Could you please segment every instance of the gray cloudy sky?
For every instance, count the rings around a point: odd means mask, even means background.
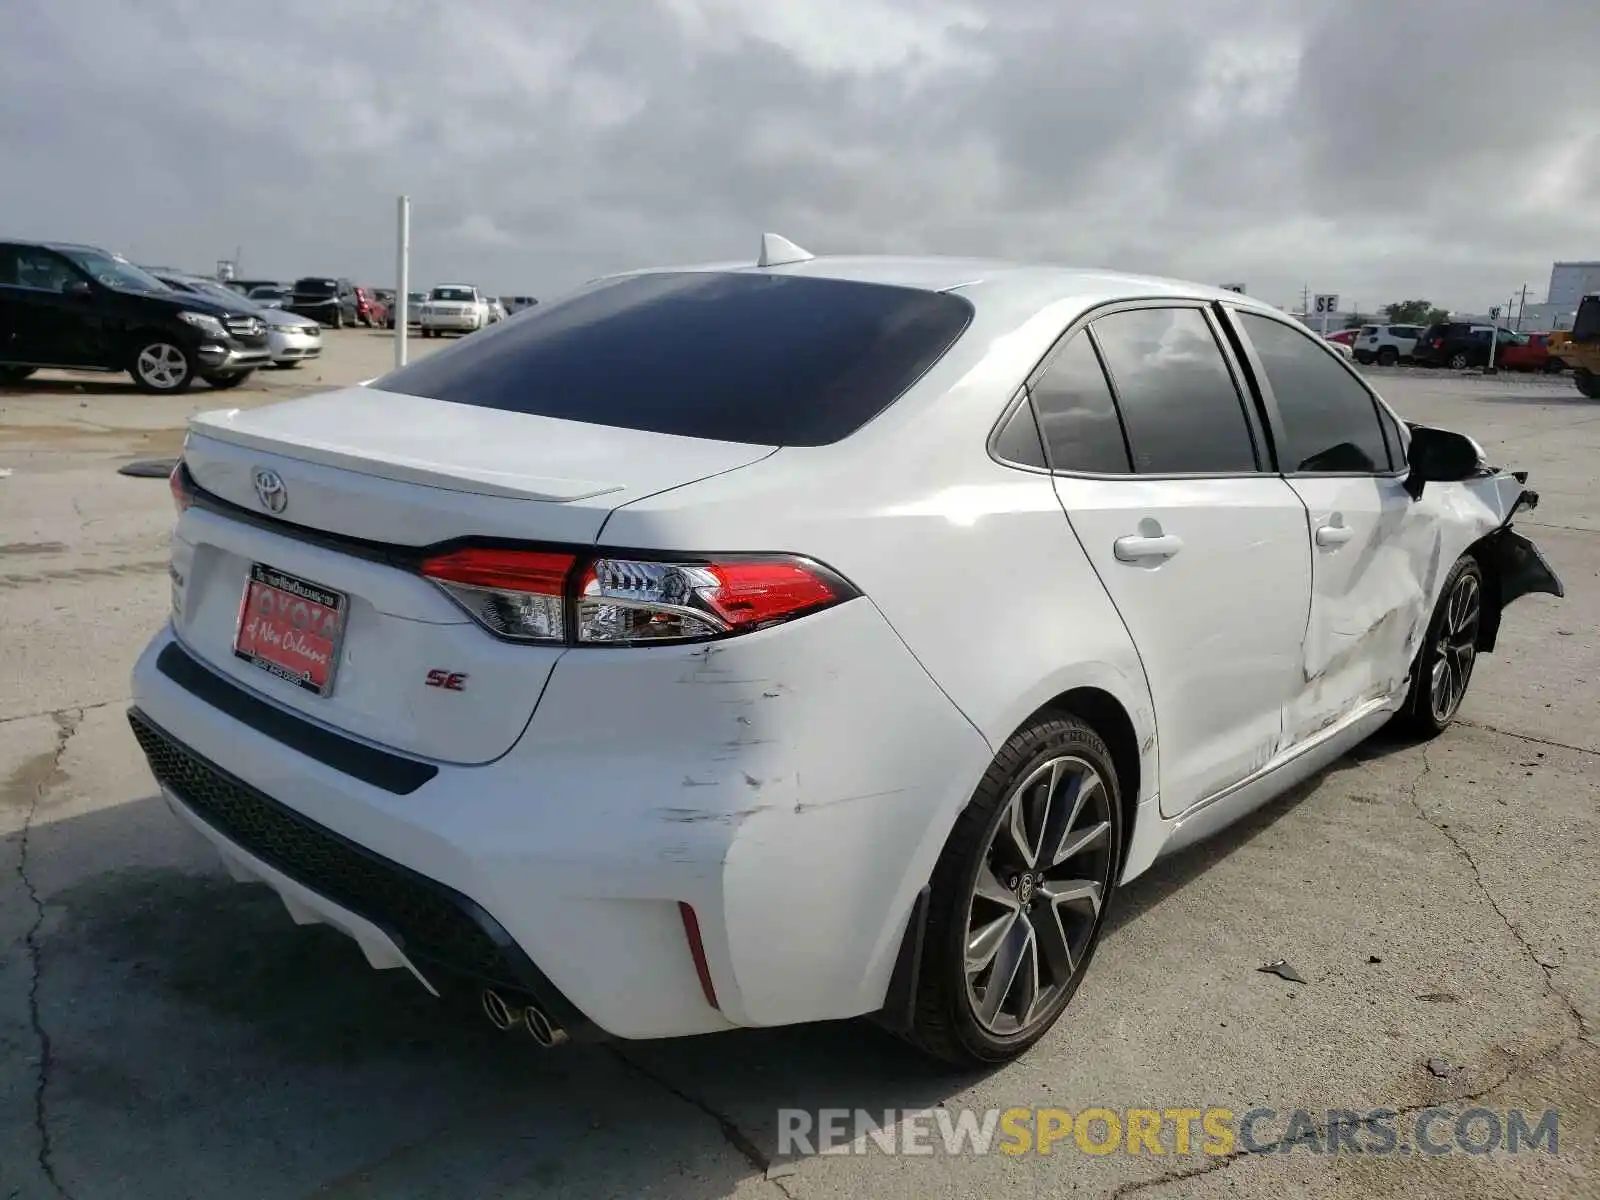
[[[1246,283],[1257,296],[1285,305],[1307,284],[1368,305],[1415,295],[1478,311],[1527,282],[1542,300],[1552,258],[1600,258],[1600,0],[1127,0],[1089,5],[1045,0],[280,0],[248,5],[183,0],[0,0],[0,233],[97,242],[144,262],[207,269],[240,246],[247,276],[343,273],[377,286],[393,282],[393,196],[413,196],[414,280],[473,280],[494,291],[548,295],[610,269],[754,255],[761,230],[778,230],[816,252],[935,252],[1035,258]]]

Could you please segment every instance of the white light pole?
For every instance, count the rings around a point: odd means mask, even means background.
[[[400,195],[397,202],[397,285],[395,296],[394,363],[397,369],[406,365],[407,358],[409,266],[409,225],[410,203],[408,195]]]
[[[1499,305],[1491,309],[1492,327],[1491,340],[1485,374],[1497,374],[1495,363],[1500,324],[1501,310]]]

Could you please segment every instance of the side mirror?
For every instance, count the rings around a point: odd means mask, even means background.
[[[90,284],[82,279],[72,279],[66,283],[62,290],[64,295],[78,300],[90,298],[93,293]]]
[[[1481,470],[1483,463],[1480,449],[1471,438],[1455,432],[1423,426],[1411,426],[1411,438],[1407,458],[1410,469],[1406,481],[1406,490],[1415,499],[1421,497],[1426,482],[1457,482],[1473,477]]]

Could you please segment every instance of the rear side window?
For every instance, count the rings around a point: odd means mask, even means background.
[[[968,327],[973,309],[964,297],[924,290],[805,276],[723,272],[668,272],[604,281],[555,302],[544,304],[375,381],[378,389],[463,404],[645,431],[753,444],[812,446],[838,442],[887,408],[940,358]]]
[[[1132,470],[1128,450],[1111,391],[1092,342],[1086,332],[1078,332],[1070,340],[1029,388],[1037,413],[1041,434],[1052,469],[1073,472],[1127,474]]]
[[[1361,336],[1376,336],[1379,332],[1379,327],[1374,325],[1361,326]]]
[[[1256,471],[1258,465],[1240,397],[1222,353],[1203,314],[1197,308],[1150,308],[1112,313],[1091,325],[1111,377],[1136,472],[1220,474]]]
[[[1278,446],[1280,467],[1285,473],[1340,472],[1378,473],[1389,469],[1389,455],[1374,399],[1354,376],[1312,339],[1284,323],[1252,313],[1236,312],[1235,317],[1256,351],[1275,399],[1283,426],[1282,443]]]
[[[1033,409],[1025,394],[995,439],[994,450],[997,456],[1008,463],[1043,468],[1048,467]]]

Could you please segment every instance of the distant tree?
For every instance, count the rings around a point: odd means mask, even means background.
[[[1418,323],[1427,324],[1434,324],[1447,322],[1449,319],[1449,314],[1448,310],[1436,307],[1430,309],[1423,321]]]
[[[1425,299],[1411,299],[1384,305],[1384,311],[1390,323],[1397,324],[1425,324],[1441,318],[1435,318],[1431,314],[1441,312]]]

